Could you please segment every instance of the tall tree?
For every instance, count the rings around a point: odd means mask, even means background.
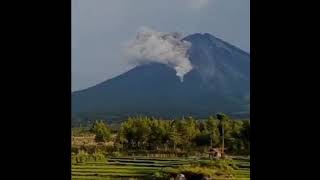
[[[221,135],[221,140],[222,142],[221,147],[221,151],[223,157],[224,155],[224,149],[225,133],[225,124],[228,119],[228,118],[225,114],[221,113],[217,114],[216,116],[220,123]]]
[[[181,131],[178,130],[182,130],[181,129],[183,125],[181,125],[181,121],[180,120],[176,121],[178,120],[172,120],[171,122],[170,120],[169,133],[169,139],[170,143],[173,147],[174,151],[176,150],[176,147],[182,143],[182,135]]]
[[[245,145],[248,151],[249,154],[250,152],[250,120],[247,120],[243,122],[243,125],[240,133]]]
[[[104,142],[110,140],[111,136],[111,134],[110,130],[103,121],[96,121],[93,125],[91,129],[91,132],[95,134],[95,141],[98,142]]]
[[[210,146],[212,147],[216,145],[220,142],[220,136],[219,127],[219,123],[217,119],[211,116],[210,116],[208,120],[206,122],[206,126],[209,133],[210,141]]]

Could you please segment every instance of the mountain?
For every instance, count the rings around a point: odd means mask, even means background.
[[[110,79],[90,88],[72,93],[72,113],[74,117],[91,117],[95,116],[107,118],[120,118],[125,116],[141,114],[171,118],[186,115],[190,115],[198,117],[205,117],[217,112],[223,112],[233,116],[240,116],[240,114],[249,117],[250,97],[250,55],[242,50],[207,33],[203,34],[196,33],[188,36],[183,39],[192,43],[192,47],[188,50],[189,58],[194,68],[184,76],[183,83],[176,75],[175,70],[163,64],[153,63],[138,66],[114,78]]]

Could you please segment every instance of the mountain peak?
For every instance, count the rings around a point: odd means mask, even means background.
[[[191,62],[193,66],[194,71],[198,71],[201,76],[204,83],[209,84],[213,87],[218,87],[223,89],[223,87],[227,88],[226,82],[226,78],[234,79],[235,83],[240,82],[244,79],[248,81],[250,74],[250,58],[249,54],[234,46],[208,33],[196,33],[188,36],[182,39],[191,43],[191,47],[188,51],[188,55]]]
[[[138,114],[150,114],[148,115],[172,118],[184,115],[190,115],[200,117],[208,116],[214,112],[236,113],[237,112],[248,112],[248,100],[250,92],[250,55],[230,44],[208,33],[196,33],[186,37],[182,40],[188,41],[192,44],[187,53],[193,69],[185,75],[183,84],[180,82],[174,70],[166,65],[157,63],[144,64],[136,67],[127,72],[93,87],[72,94],[72,111],[74,115],[85,116],[91,114],[102,113],[107,118],[120,115],[124,116]]]
[[[199,43],[210,47],[211,46],[215,46],[219,48],[223,48],[224,50],[231,51],[236,51],[236,52],[244,55],[249,56],[249,54],[241,49],[215,36],[209,33],[195,33],[190,35],[189,35],[184,38],[183,39],[183,40],[188,41],[194,44],[195,43],[199,44]]]
[[[209,33],[195,33],[190,35],[189,35],[184,38],[184,40],[192,40],[190,39],[194,40],[198,39],[199,40],[208,40],[213,41],[215,40],[222,41],[222,40]]]

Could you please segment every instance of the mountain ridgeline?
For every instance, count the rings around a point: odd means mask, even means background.
[[[187,36],[183,40],[191,42],[192,46],[188,51],[189,58],[192,64],[193,68],[190,72],[185,75],[182,83],[174,70],[165,64],[153,63],[140,65],[116,77],[84,90],[78,91],[72,93],[72,115],[76,118],[92,118],[120,119],[128,116],[139,115],[146,115],[167,118],[172,118],[191,115],[200,118],[206,117],[218,112],[223,112],[234,117],[249,118],[250,110],[250,55],[242,50],[219,39],[207,33],[203,34],[198,33]]]

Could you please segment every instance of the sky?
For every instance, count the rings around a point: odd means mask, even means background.
[[[124,51],[124,45],[130,40],[134,38],[140,27],[149,27],[158,31],[167,32],[180,32],[186,35],[196,33],[209,33],[234,45],[247,52],[250,52],[250,0],[72,0],[72,91],[84,89],[114,77],[127,71],[134,67],[125,60]]]

